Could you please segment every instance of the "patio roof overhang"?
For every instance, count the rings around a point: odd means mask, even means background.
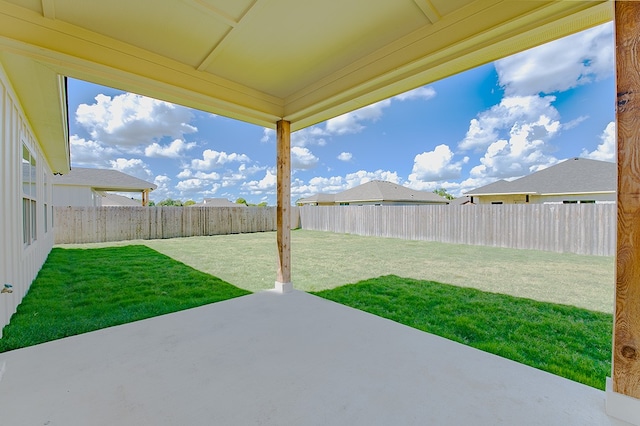
[[[640,21],[640,7],[632,2],[615,2],[608,0],[523,1],[513,0],[379,0],[372,2],[349,0],[302,1],[296,0],[187,0],[158,2],[154,0],[115,0],[107,2],[92,0],[0,0],[0,51],[15,58],[7,73],[18,88],[25,112],[53,167],[63,172],[69,167],[66,116],[59,96],[64,94],[59,76],[70,76],[276,129],[278,138],[278,282],[283,290],[290,289],[290,132],[303,128],[397,94],[613,19],[615,8],[618,45],[618,72],[619,114],[626,111],[624,133],[619,132],[619,215],[616,320],[614,351],[613,390],[630,396],[633,403],[640,404],[640,223],[633,219],[639,208],[640,181],[634,178],[635,159],[640,157],[640,126],[635,118],[634,93],[640,93],[640,83],[634,80],[640,70],[632,47],[640,43],[636,22]],[[56,108],[39,108],[41,88],[48,97],[57,92]]]
[[[190,0],[159,2],[152,0],[77,1],[73,0],[0,0],[0,48],[30,57],[58,74],[86,80],[272,128],[279,119],[289,121],[294,131],[397,94],[613,19],[610,1],[418,0],[380,0],[373,2],[326,0],[321,2],[288,0]]]

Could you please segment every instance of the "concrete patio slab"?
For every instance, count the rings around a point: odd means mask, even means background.
[[[63,426],[80,425],[531,425],[624,425],[605,414],[604,392],[347,307],[298,291],[283,294],[269,291],[1,354],[0,368],[5,367],[0,383],[0,424],[10,426],[33,425]]]

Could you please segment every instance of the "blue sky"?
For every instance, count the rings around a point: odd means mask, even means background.
[[[499,179],[515,179],[575,156],[615,162],[615,98],[613,26],[609,23],[586,31],[468,71],[296,132],[292,136],[292,201],[321,192],[335,193],[375,179],[392,181],[418,190],[444,189],[456,196]],[[159,185],[150,198],[157,202],[167,198],[200,201],[204,198],[244,198],[249,202],[275,204],[275,132],[261,127],[77,80],[70,79],[68,86],[72,166],[116,169]]]

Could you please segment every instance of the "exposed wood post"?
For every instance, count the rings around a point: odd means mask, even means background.
[[[615,1],[615,12],[617,101],[616,119],[617,123],[618,175],[618,193],[616,279],[615,313],[614,321],[612,382],[613,391],[631,397],[640,399],[640,26],[640,2],[630,1]]]
[[[276,290],[283,292],[291,291],[293,287],[291,281],[291,249],[290,238],[291,216],[291,196],[290,192],[291,180],[291,161],[290,138],[290,121],[281,120],[277,122],[277,208],[276,206],[277,224],[278,266],[276,283],[275,284]]]
[[[149,202],[149,189],[146,189],[142,191],[142,206],[147,206]]]

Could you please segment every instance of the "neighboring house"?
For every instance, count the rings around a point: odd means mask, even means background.
[[[448,204],[448,200],[445,198],[432,192],[420,191],[414,190],[395,183],[384,181],[374,180],[336,194],[318,194],[311,197],[298,200],[297,204],[302,205],[410,205],[421,204],[444,205]]]
[[[141,200],[132,198],[117,194],[109,193],[103,193],[101,203],[102,207],[132,207],[141,206]]]
[[[300,206],[306,205],[317,206],[330,206],[335,205],[335,198],[336,194],[328,194],[320,193],[309,197],[300,199],[295,203]]]
[[[450,200],[449,201],[449,205],[453,206],[464,205],[468,205],[473,204],[470,196],[463,196]]]
[[[57,206],[89,206],[98,207],[104,205],[103,201],[106,192],[141,193],[142,202],[135,205],[148,205],[149,192],[158,187],[153,184],[116,170],[73,167],[67,175],[53,176],[53,203]]]
[[[204,207],[202,206],[209,207],[245,207],[245,204],[232,202],[225,198],[205,198],[202,203],[196,203],[189,206]]]
[[[549,204],[600,203],[616,203],[617,167],[615,163],[581,158],[573,158],[550,167],[512,181],[500,180],[485,186],[473,190],[466,193],[474,204],[513,204],[528,203]]]

